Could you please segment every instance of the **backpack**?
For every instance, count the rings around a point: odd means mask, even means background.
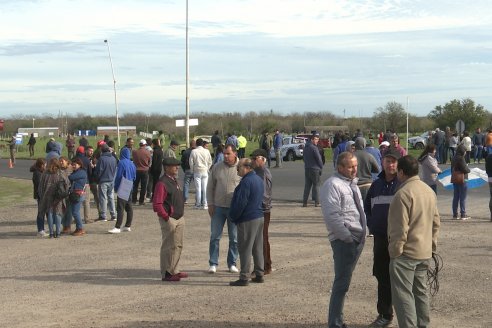
[[[55,186],[54,195],[54,199],[56,200],[60,200],[64,199],[68,197],[70,193],[70,188],[66,181],[65,180],[61,175],[59,175],[60,179],[57,182]]]

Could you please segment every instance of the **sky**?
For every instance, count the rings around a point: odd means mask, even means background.
[[[189,90],[190,118],[194,113],[259,112],[273,111],[277,113],[330,112],[342,117],[372,116],[376,109],[392,101],[400,102],[412,115],[425,116],[437,106],[454,99],[470,98],[492,112],[492,0],[421,0],[189,0]],[[186,0],[85,0],[0,0],[0,116],[59,114],[115,115],[115,102],[110,57],[114,68],[119,115],[138,112],[176,116],[186,114]]]

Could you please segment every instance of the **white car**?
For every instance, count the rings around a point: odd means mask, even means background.
[[[303,152],[307,138],[301,137],[287,136],[283,136],[283,143],[281,149],[281,154],[282,158],[286,161],[294,161],[295,159],[299,159],[303,158]],[[272,147],[270,150],[270,158],[275,159],[276,157],[274,148]]]
[[[425,132],[419,136],[408,138],[408,143],[415,149],[423,149],[427,144],[427,142],[429,138],[428,132]]]

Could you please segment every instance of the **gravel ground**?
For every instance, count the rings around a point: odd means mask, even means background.
[[[195,210],[188,206],[185,213],[186,226],[184,250],[181,259],[181,268],[189,273],[190,277],[178,283],[165,283],[160,280],[159,263],[160,227],[150,205],[136,207],[133,232],[110,235],[105,232],[113,226],[112,221],[86,225],[88,234],[82,237],[40,238],[35,236],[35,202],[27,198],[24,203],[4,207],[0,214],[0,248],[4,251],[0,260],[0,287],[1,293],[0,322],[2,327],[236,327],[326,327],[327,307],[333,276],[332,255],[319,207],[302,208],[296,203],[275,203],[270,230],[274,273],[266,277],[264,284],[252,284],[248,287],[231,287],[227,284],[239,276],[226,272],[227,235],[222,240],[218,272],[213,275],[207,273],[208,257],[209,218],[205,211]],[[485,217],[462,222],[443,216],[438,248],[444,262],[444,268],[440,276],[440,291],[432,300],[431,327],[492,327],[491,275],[492,271],[490,222]],[[372,275],[372,240],[368,239],[359,263],[355,271],[345,309],[346,322],[352,327],[366,327],[376,316],[376,282]]]

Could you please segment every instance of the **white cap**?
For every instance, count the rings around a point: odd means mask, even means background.
[[[147,143],[145,139],[141,139],[139,143],[141,145],[147,145]]]
[[[391,144],[387,141],[383,141],[379,146],[379,147],[384,146],[385,146],[389,147],[390,145]]]

